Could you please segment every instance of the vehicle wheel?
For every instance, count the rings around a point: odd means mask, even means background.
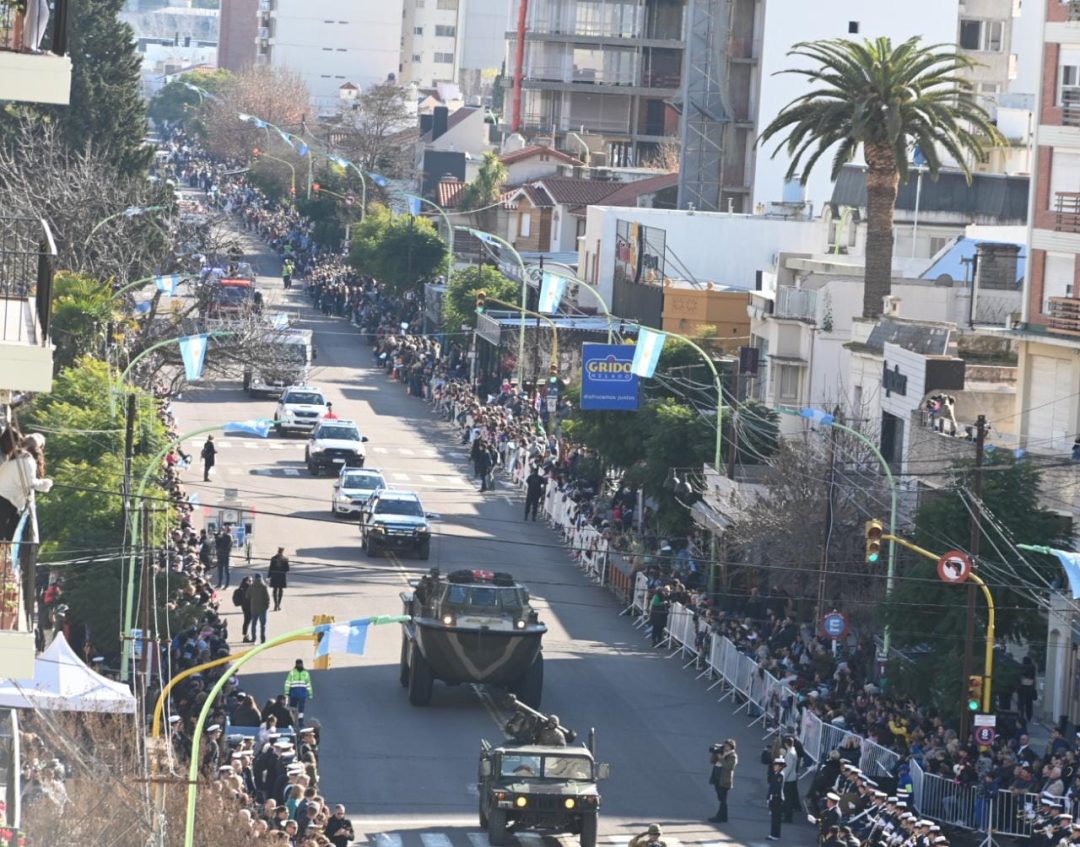
[[[282,433],[282,428],[279,419],[275,418],[274,421],[273,426],[275,434],[280,436]]]
[[[598,821],[596,812],[587,813],[582,816],[580,840],[580,847],[595,847],[597,838],[597,831]]]
[[[366,552],[368,556],[373,557],[378,556],[378,547],[370,537],[365,539],[366,543]]]
[[[504,847],[507,839],[507,830],[506,811],[501,809],[493,809],[490,814],[487,824],[488,839],[491,847]]]
[[[428,560],[430,553],[430,539],[419,542],[416,549],[417,557],[422,560]]]
[[[315,477],[319,476],[319,469],[317,465],[308,460],[307,464],[307,468],[308,472],[311,476]]]
[[[514,685],[516,695],[524,704],[534,709],[539,708],[542,698],[544,672],[543,653],[538,653],[533,663],[525,674]]]
[[[335,503],[331,502],[330,508],[330,512],[332,516],[336,518],[338,514],[337,508]]]
[[[481,829],[486,829],[488,825],[488,818],[484,810],[483,798],[479,800],[478,807],[479,825]]]
[[[411,704],[415,706],[426,706],[430,703],[434,679],[431,668],[420,651],[416,650],[413,655],[413,659],[409,671],[408,697]]]
[[[410,671],[408,661],[409,643],[407,638],[403,635],[400,661],[399,680],[402,687],[409,687]]]
[[[243,376],[243,381],[242,385],[244,390],[250,394],[251,377],[250,373],[245,372]]]

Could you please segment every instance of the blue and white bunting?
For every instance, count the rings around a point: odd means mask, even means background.
[[[328,157],[330,161],[339,167],[346,171],[350,164],[349,161],[341,157],[332,155]]]
[[[268,437],[273,421],[265,419],[252,419],[252,420],[228,422],[222,425],[222,431],[226,434],[243,434],[254,435],[263,438]]]
[[[184,363],[186,379],[190,382],[196,381],[201,377],[205,361],[208,339],[208,335],[204,334],[199,334],[179,338],[180,351]]]
[[[367,175],[375,185],[381,188],[385,188],[389,184],[389,180],[385,177],[376,173],[368,172]]]
[[[557,311],[563,296],[567,283],[566,277],[548,272],[543,272],[541,280],[541,286],[537,311],[546,314],[553,314]]]
[[[799,413],[801,417],[811,420],[819,424],[827,426],[832,424],[835,420],[834,416],[821,410],[807,407],[800,409]]]
[[[1059,560],[1065,572],[1072,595],[1072,599],[1076,600],[1080,598],[1080,553],[1055,549],[1051,550]]]
[[[301,157],[307,156],[309,153],[309,148],[307,144],[302,141],[298,139],[299,143],[299,147],[298,152]]]
[[[409,212],[414,217],[420,214],[421,208],[421,202],[420,198],[412,196],[407,196],[407,200]]]
[[[279,135],[284,142],[291,148],[295,148],[290,134],[284,131],[277,127],[272,127]]]
[[[367,631],[369,623],[369,619],[361,619],[339,624],[333,624],[316,627],[315,633],[321,636],[316,652],[316,657],[327,656],[332,653],[344,653],[356,655],[363,655],[365,651]]]
[[[174,296],[178,285],[180,281],[180,276],[175,273],[170,275],[155,276],[154,281],[158,291],[163,293],[168,292],[170,296]]]
[[[139,314],[146,314],[151,310],[152,306],[151,301],[136,302],[134,306],[134,311]]]
[[[651,378],[654,374],[667,337],[666,333],[640,327],[633,359],[631,366],[631,373],[644,378]]]

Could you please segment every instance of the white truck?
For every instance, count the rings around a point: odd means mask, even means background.
[[[272,330],[254,347],[252,361],[244,367],[243,386],[249,395],[279,395],[284,389],[294,385],[303,385],[307,383],[311,367],[316,357],[311,330],[291,329]]]

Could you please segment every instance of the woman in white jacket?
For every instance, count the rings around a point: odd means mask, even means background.
[[[35,433],[23,439],[16,450],[0,466],[0,541],[12,541],[22,513],[33,503],[35,491],[47,493],[53,485],[52,479],[45,478],[44,437]]]

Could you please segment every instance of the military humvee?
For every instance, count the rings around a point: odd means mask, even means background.
[[[590,731],[589,746],[566,744],[557,746],[535,743],[508,743],[494,747],[486,741],[481,742],[478,783],[480,827],[486,830],[491,847],[503,847],[511,831],[529,830],[547,833],[569,833],[579,835],[581,847],[595,847],[601,798],[596,783],[608,777],[609,765],[595,762],[595,735]],[[542,728],[548,717],[516,703],[517,707],[538,720],[532,723],[533,728]],[[520,725],[512,718],[506,730],[521,739]],[[563,730],[568,742],[574,739],[573,733]]]
[[[400,683],[407,688],[410,703],[421,707],[430,703],[434,680],[441,680],[449,684],[482,683],[504,687],[529,706],[540,705],[543,683],[543,658],[540,641],[547,629],[530,605],[528,590],[509,574],[478,570],[458,570],[444,576],[435,568],[413,585],[413,591],[401,594],[405,614],[411,617],[404,625],[400,664]]]

